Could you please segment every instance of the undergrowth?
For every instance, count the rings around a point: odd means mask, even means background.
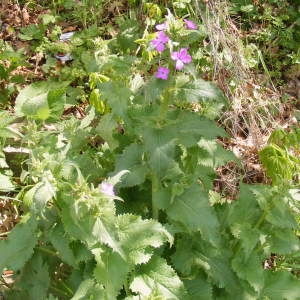
[[[43,23],[20,29],[19,38],[28,41],[31,53],[38,53],[36,68],[42,70],[46,80],[15,81],[14,73],[18,66],[27,65],[24,52],[14,49],[5,41],[1,47],[1,87],[5,90],[0,117],[0,197],[12,202],[21,217],[19,223],[0,240],[1,289],[7,299],[184,299],[298,299],[300,294],[299,275],[299,169],[298,128],[273,132],[267,146],[260,151],[260,158],[273,184],[246,184],[237,179],[238,189],[234,198],[228,198],[215,188],[216,170],[227,164],[241,165],[240,159],[216,142],[229,134],[215,121],[224,113],[223,121],[227,130],[237,136],[242,122],[248,136],[275,125],[274,116],[279,110],[280,102],[263,104],[268,94],[277,93],[272,86],[257,87],[258,81],[250,82],[254,65],[265,64],[269,83],[274,82],[262,55],[253,63],[252,48],[238,36],[239,31],[232,22],[226,1],[181,1],[172,1],[168,9],[167,1],[128,1],[128,6],[121,2],[109,7],[106,1],[83,1],[71,12],[73,1],[52,1],[53,12],[40,17]],[[80,19],[81,28],[66,40],[62,40],[59,19],[66,15]],[[100,16],[118,11],[117,15],[109,25],[98,20]],[[234,5],[235,13],[244,13],[245,7],[239,2]],[[12,281],[6,281],[6,273],[12,274]],[[79,118],[68,112],[80,112]],[[140,22],[132,22],[132,15]]]

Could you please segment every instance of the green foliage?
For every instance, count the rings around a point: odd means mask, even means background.
[[[40,82],[38,83],[34,83],[28,86],[21,91],[18,96],[16,100],[16,105],[15,107],[17,115],[21,116],[23,115],[37,120],[56,119],[60,117],[63,111],[66,100],[65,89],[68,83],[66,82],[62,83],[52,82]]]
[[[0,41],[0,91],[1,89],[0,98],[0,108],[6,107],[9,101],[11,96],[16,92],[16,88],[17,84],[24,83],[24,79],[22,76],[14,75],[13,73],[18,67],[22,66],[26,66],[29,64],[25,60],[24,54],[23,53],[23,49],[16,51],[7,43]]]
[[[299,64],[299,29],[300,25],[299,18],[299,1],[288,1],[284,0],[276,1],[271,0],[265,1],[259,1],[255,4],[249,0],[233,0],[229,3],[231,14],[239,16],[244,28],[254,32],[247,36],[247,43],[254,43],[259,47],[266,62],[266,66],[273,78],[282,80],[282,76],[285,71],[291,68],[291,66]]]
[[[21,222],[13,229],[7,241],[1,241],[1,254],[2,252],[0,263],[0,269],[8,268],[13,270],[17,270],[21,269],[30,258],[33,254],[33,250],[37,242],[38,238],[37,226],[37,222],[35,218],[29,215],[23,217]]]
[[[238,162],[237,158],[218,144],[216,139],[227,134],[214,122],[225,102],[223,94],[215,84],[203,80],[192,62],[177,71],[168,53],[157,54],[148,43],[155,37],[149,33],[156,19],[161,23],[162,11],[157,3],[142,3],[148,16],[146,20],[147,28],[136,52],[134,46],[139,30],[129,19],[119,20],[119,26],[125,29],[114,39],[106,41],[96,37],[97,27],[87,29],[83,34],[72,39],[70,48],[75,59],[54,75],[60,78],[33,83],[21,89],[17,97],[13,117],[6,113],[0,113],[0,137],[1,193],[13,193],[23,214],[20,222],[0,244],[0,271],[10,269],[14,271],[14,285],[4,293],[12,299],[166,299],[296,299],[300,293],[299,280],[288,270],[275,265],[266,267],[266,262],[272,254],[286,257],[287,261],[300,251],[299,225],[295,217],[296,208],[291,193],[279,183],[282,179],[293,180],[294,169],[288,174],[285,168],[298,160],[289,150],[298,150],[298,135],[285,138],[283,145],[273,134],[271,145],[260,153],[268,168],[275,168],[270,173],[274,186],[240,184],[239,195],[235,201],[219,201],[213,186],[217,168],[230,161]],[[202,34],[190,35],[181,18],[174,17],[169,10],[166,19],[170,25],[167,31],[171,39],[168,46],[171,51],[190,46],[191,57],[196,53],[203,38]],[[26,157],[18,161],[19,175],[12,176],[3,151],[11,143],[26,150]],[[83,100],[89,98],[91,106],[86,102],[85,116],[81,119],[62,115],[71,98],[83,92]],[[90,16],[96,23],[98,15],[93,9],[102,5],[102,1],[85,1],[75,12],[82,8],[82,22],[86,27]],[[169,79],[163,80],[152,75],[159,62],[170,69]],[[173,6],[182,12],[190,9],[191,1],[176,1]],[[72,1],[52,1],[55,7],[72,8]],[[11,127],[12,123],[19,126],[21,133]],[[78,88],[77,92],[68,86],[70,82]],[[17,116],[20,124],[14,123]]]
[[[298,127],[293,128],[288,132],[281,129],[275,130],[271,135],[268,142],[268,145],[261,150],[259,154],[260,159],[262,163],[266,170],[267,175],[271,178],[274,184],[282,184],[286,183],[293,184],[297,184],[299,181],[299,173],[300,167],[299,154],[299,150],[300,132]]]

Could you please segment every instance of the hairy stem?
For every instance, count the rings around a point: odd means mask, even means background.
[[[157,189],[158,191],[158,181],[157,176],[153,174],[152,177],[152,218],[158,220],[159,214],[159,210],[156,205],[156,198],[155,200]]]

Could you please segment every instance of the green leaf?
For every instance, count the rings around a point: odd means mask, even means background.
[[[95,118],[95,110],[92,106],[91,109],[89,109],[87,114],[86,115],[81,121],[79,126],[78,129],[85,129],[89,126],[90,126],[93,121]]]
[[[115,168],[114,173],[116,173],[122,170],[128,170],[129,172],[122,180],[120,187],[128,187],[141,184],[145,181],[145,178],[148,170],[147,166],[143,163],[143,155],[144,151],[142,146],[137,144],[132,144],[125,148],[122,154],[118,156],[115,164]]]
[[[113,252],[110,250],[104,251],[100,248],[91,250],[94,253],[97,264],[94,270],[94,276],[99,283],[103,284],[106,294],[111,296],[107,299],[116,299],[124,283],[126,283],[128,273],[130,269],[127,261],[122,258],[118,253]]]
[[[149,161],[150,166],[159,178],[161,179],[166,176],[169,170],[174,169],[179,173],[181,172],[178,165],[174,160],[175,150],[175,145],[176,145],[173,132],[169,133],[169,128],[158,129],[154,128],[144,128],[144,138],[145,148],[149,155],[150,156]]]
[[[116,130],[117,126],[117,122],[114,119],[112,114],[107,114],[103,116],[102,117],[99,123],[99,124],[96,129],[96,132],[107,142],[109,146],[112,151],[116,148],[118,147],[118,141],[115,139],[114,139],[113,135]]]
[[[168,241],[171,246],[173,242],[173,238],[171,235],[160,223],[155,220],[150,219],[142,220],[140,216],[136,216],[131,214],[125,214],[117,216],[117,225],[119,238],[123,249],[128,255],[128,260],[134,264],[140,264],[145,263],[149,261],[153,253],[153,248],[157,248],[163,245],[164,242]]]
[[[261,295],[269,298],[267,299],[278,300],[284,300],[282,299],[291,300],[298,300],[300,293],[300,283],[299,279],[295,278],[290,272],[284,271],[280,271],[274,272],[270,271],[266,271],[265,285],[264,289]]]
[[[197,80],[190,82],[190,81],[178,87],[177,86],[176,94],[177,98],[188,102],[198,102],[208,100],[217,100],[221,102],[224,102],[224,96],[222,92],[214,83],[202,80],[203,79],[197,79]]]
[[[53,109],[53,116],[57,117],[62,111],[63,105],[65,102],[64,88],[68,85],[68,82],[59,82],[43,81],[41,82],[34,83],[22,89],[16,99],[15,111],[18,116],[22,116],[24,115],[31,118],[45,120],[50,117]]]
[[[274,185],[279,184],[284,180],[291,181],[296,171],[295,168],[295,162],[290,155],[287,150],[280,147],[274,144],[270,144],[263,148],[259,153],[259,157],[266,171],[267,175],[271,178]]]
[[[60,203],[61,209],[61,219],[66,232],[73,238],[87,242],[88,245],[92,245],[96,243],[95,237],[92,234],[93,227],[95,223],[95,218],[91,215],[91,211],[84,205],[78,204],[78,206],[74,205],[66,205],[64,202]],[[73,200],[67,199],[71,202]]]
[[[63,113],[66,102],[66,92],[65,88],[62,88],[58,89],[53,89],[48,92],[47,97],[47,101],[50,112],[51,119],[59,119]]]
[[[185,279],[184,284],[187,290],[191,300],[212,300],[213,298],[212,292],[212,288],[211,284],[204,279],[205,278],[197,277],[196,279],[190,280],[186,280]]]
[[[177,120],[173,126],[173,138],[177,138],[179,143],[185,145],[186,147],[190,147],[197,144],[201,138],[211,140],[219,136],[224,136],[225,134],[224,130],[216,126],[215,122],[208,119],[200,116],[196,113],[187,111],[175,110],[176,111],[171,111],[167,117],[173,120]]]
[[[262,263],[260,258],[256,255],[253,253],[247,258],[244,257],[243,253],[236,252],[234,259],[232,261],[232,267],[238,276],[238,277],[247,281],[255,291],[257,293],[258,293],[262,290],[263,286],[264,276],[264,271],[262,267]]]
[[[10,233],[7,240],[0,240],[0,273],[5,268],[16,270],[21,269],[33,253],[33,249],[37,242],[38,237],[37,230],[37,222],[35,218],[26,214],[22,219],[20,223],[15,226]]]
[[[10,115],[7,111],[0,111],[0,138],[12,138],[22,136],[19,132],[14,129],[10,128],[9,125],[13,122],[15,118]]]
[[[268,231],[269,234],[267,240],[269,242],[270,246],[270,250],[274,253],[283,254],[287,254],[299,251],[300,249],[300,244],[299,239],[294,231],[286,229],[274,230],[273,226],[269,232]]]
[[[227,291],[232,294],[238,293],[240,289],[239,287],[237,278],[234,273],[231,266],[231,253],[227,250],[228,246],[224,245],[220,246],[216,249],[207,242],[203,241],[198,233],[194,233],[189,236],[185,234],[181,238],[176,241],[176,250],[172,257],[172,262],[176,268],[176,270],[179,270],[185,277],[197,274],[201,271],[206,273],[208,277],[208,281],[216,285],[221,288],[226,288]]]
[[[124,117],[125,117],[128,109],[129,103],[129,99],[132,93],[131,93],[130,89],[121,85],[121,83],[105,82],[106,83],[102,83],[98,84],[98,87],[102,96],[108,103],[112,110],[112,113],[117,116]]]
[[[110,247],[113,251],[118,253],[124,260],[126,259],[126,255],[123,250],[120,242],[118,239],[116,230],[114,217],[111,218],[113,219],[108,220],[106,219],[105,221],[100,219],[101,218],[97,218],[93,227],[92,233],[95,238],[102,243]]]
[[[76,267],[76,260],[74,256],[74,254],[70,246],[70,242],[71,242],[69,238],[65,232],[63,227],[61,223],[57,223],[59,224],[55,224],[48,234],[50,242],[51,242],[54,247],[58,252],[58,254],[62,260],[66,263],[71,266]]]
[[[214,140],[209,140],[201,138],[201,139],[197,144],[199,148],[199,158],[198,163],[204,166],[213,168],[214,169],[218,167],[223,165],[229,161],[239,162],[238,161],[238,160],[232,152],[228,151],[223,148]]]
[[[85,300],[89,299],[98,300],[110,300],[103,295],[105,295],[104,290],[100,285],[95,283],[93,279],[87,279],[83,281],[82,281],[73,297],[72,296],[71,300]]]
[[[185,190],[183,194],[175,198],[173,203],[166,211],[169,218],[184,225],[187,231],[187,232],[200,231],[202,236],[204,240],[210,241],[212,244],[216,244],[219,238],[219,226],[218,221],[213,209],[209,204],[208,194],[202,191],[198,185],[195,184]]]
[[[255,226],[259,219],[262,213],[256,201],[254,196],[252,187],[248,185],[244,184],[240,184],[240,194],[238,199],[234,203],[230,204],[229,208],[229,212],[228,219],[230,224],[242,224],[246,223],[251,226]]]
[[[254,194],[262,210],[266,211],[266,220],[276,227],[283,228],[297,229],[298,225],[295,219],[294,214],[289,204],[290,199],[286,193],[283,189],[276,187],[272,187],[266,186],[260,185],[262,186],[256,186],[252,188]]]
[[[46,299],[48,289],[50,285],[50,278],[48,270],[48,266],[46,262],[44,262],[42,256],[38,254],[34,254],[32,258],[27,262],[14,286],[14,289],[19,289],[25,292],[27,296],[23,295],[28,299]]]
[[[21,111],[25,116],[34,118],[35,119],[45,120],[49,118],[50,116],[50,112],[47,101],[47,93],[44,93],[37,96],[33,96],[32,98],[26,100],[22,106]]]
[[[260,239],[260,238],[263,233],[261,232],[256,228],[247,223],[238,224],[240,223],[236,223],[231,226],[231,231],[234,237],[240,240],[242,248],[243,248],[244,254],[245,259],[248,259],[253,250],[256,246]]]
[[[172,80],[161,80],[154,77],[149,80],[149,81],[144,87],[142,90],[142,96],[143,102],[149,104],[158,99],[163,94],[165,90],[171,86]]]
[[[24,202],[27,206],[31,206],[32,211],[38,214],[40,214],[43,210],[48,202],[50,200],[56,195],[56,191],[52,184],[46,179],[48,178],[44,178],[43,181],[38,183],[32,188],[28,191],[26,193],[23,200]]]
[[[183,284],[175,272],[167,263],[164,259],[158,257],[154,257],[148,264],[141,266],[138,272],[135,276],[130,285],[130,289],[134,292],[139,294],[142,299],[149,299],[153,295],[162,297],[166,300],[169,299],[176,300],[188,299],[188,296]]]

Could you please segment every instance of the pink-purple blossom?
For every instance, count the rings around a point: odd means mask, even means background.
[[[159,31],[157,34],[156,38],[154,39],[150,42],[153,47],[159,52],[163,52],[165,48],[165,44],[169,41],[169,37],[162,31]]]
[[[186,19],[182,20],[185,22],[185,25],[187,29],[196,30],[198,29],[198,27],[193,21]]]
[[[100,186],[100,191],[104,194],[108,196],[115,196],[114,190],[114,186],[110,183],[106,182],[102,182]]]
[[[187,50],[187,48],[181,48],[178,52],[174,52],[171,54],[171,58],[176,61],[176,63],[175,68],[178,70],[182,70],[184,66],[184,64],[187,64],[191,62],[192,61],[192,57],[189,54]]]
[[[154,27],[159,31],[162,31],[167,29],[167,24],[165,21],[164,23],[158,24]]]
[[[158,67],[158,69],[155,75],[155,77],[160,79],[167,80],[168,78],[168,77],[170,70],[168,68],[164,67],[160,67],[162,66]]]

